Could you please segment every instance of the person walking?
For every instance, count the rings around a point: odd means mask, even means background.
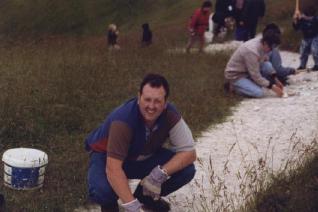
[[[235,0],[217,0],[215,6],[215,11],[212,18],[213,22],[213,30],[214,36],[218,36],[221,32],[225,31],[228,26],[227,25],[227,20],[231,20],[234,16]]]
[[[316,16],[316,11],[315,7],[307,7],[304,11],[304,13],[295,13],[294,16],[293,25],[294,29],[298,31],[298,30],[302,32],[303,36],[300,47],[300,64],[298,68],[296,69],[306,69],[307,64],[310,53],[312,54],[314,61],[314,66],[310,69],[313,71],[318,71],[318,16]]]
[[[208,29],[209,23],[209,19],[212,7],[212,5],[211,1],[204,1],[201,7],[202,8],[196,9],[194,13],[190,20],[189,27],[188,25],[189,35],[189,39],[188,43],[186,47],[186,52],[189,53],[193,45],[196,41],[199,41],[199,52],[202,52],[203,50],[205,40],[204,39],[204,32]]]
[[[265,4],[264,0],[235,0],[235,9],[236,29],[235,36],[236,40],[240,41],[244,41],[244,42],[255,37],[256,33],[257,26],[259,19],[265,15]]]

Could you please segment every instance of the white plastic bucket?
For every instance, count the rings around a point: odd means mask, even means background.
[[[45,168],[48,163],[48,157],[46,153],[42,151],[36,149],[26,148],[16,148],[14,149],[9,149],[3,153],[2,161],[4,162],[4,185],[14,189],[21,190],[27,190],[36,189],[42,187],[44,180]]]

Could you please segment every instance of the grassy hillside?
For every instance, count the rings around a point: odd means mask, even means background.
[[[75,0],[58,0],[54,1],[44,0],[2,0],[0,4],[0,36],[5,36],[9,39],[0,41],[0,86],[1,90],[0,101],[0,155],[8,148],[23,146],[42,149],[49,154],[49,164],[43,189],[27,192],[18,192],[4,187],[0,179],[0,192],[4,193],[8,202],[9,211],[71,211],[86,201],[86,177],[88,154],[84,151],[83,140],[88,133],[102,122],[113,107],[136,94],[141,77],[148,72],[158,72],[164,74],[171,84],[172,95],[171,100],[181,112],[196,135],[210,124],[221,122],[231,112],[230,108],[237,103],[238,99],[226,96],[223,92],[223,71],[229,56],[226,52],[215,55],[193,54],[189,55],[168,53],[167,48],[184,46],[186,41],[185,26],[194,8],[199,6],[200,2],[189,0],[115,0],[97,0],[93,1]],[[285,48],[296,48],[298,41],[293,41],[294,37],[290,25],[293,8],[289,0],[276,1],[268,0],[268,11],[263,23],[277,21],[284,27]],[[108,52],[103,34],[107,25],[113,22],[118,24],[121,30],[120,41],[122,49],[117,52]],[[154,30],[154,44],[151,48],[139,49],[140,25],[145,21],[149,22]],[[0,173],[4,172],[0,166]]]
[[[106,116],[114,107],[137,94],[138,86],[143,75],[148,72],[156,72],[164,74],[171,84],[171,100],[181,112],[193,131],[197,135],[210,124],[221,122],[230,112],[230,107],[235,105],[237,99],[225,96],[223,92],[223,71],[228,57],[226,53],[218,55],[195,54],[187,55],[167,52],[169,38],[161,39],[150,48],[141,49],[127,37],[122,39],[121,43],[123,48],[117,52],[107,51],[104,38],[75,38],[59,36],[40,41],[7,43],[0,45],[0,85],[1,89],[0,102],[0,155],[7,149],[21,146],[38,148],[46,152],[49,156],[49,163],[47,170],[45,183],[43,189],[26,192],[18,192],[4,187],[1,179],[0,192],[4,193],[8,202],[9,211],[70,211],[86,202],[86,181],[88,154],[84,149],[84,140],[88,133],[102,122]],[[3,166],[1,166],[0,173],[3,173]]]
[[[48,34],[63,34],[67,33],[76,34],[96,34],[104,32],[109,23],[115,23],[125,30],[139,26],[144,22],[149,22],[158,26],[179,22],[181,17],[188,16],[193,7],[197,6],[195,2],[188,0],[177,0],[173,1],[165,0],[158,1],[152,0],[97,0],[93,1],[77,0],[67,0],[69,1],[59,0],[54,1],[46,0],[31,0],[27,1],[13,0],[5,0],[0,2],[0,33],[6,35],[12,36]]]

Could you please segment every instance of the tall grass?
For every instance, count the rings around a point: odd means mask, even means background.
[[[263,212],[268,211],[272,212],[285,211],[302,211],[306,212],[318,210],[317,194],[318,188],[318,168],[318,147],[317,138],[315,138],[310,145],[305,145],[299,149],[298,147],[296,148],[298,152],[294,151],[298,157],[293,158],[289,158],[278,173],[270,174],[265,175],[263,179],[257,179],[257,189],[254,189],[254,195],[249,199],[244,207],[242,207],[242,211],[258,211]],[[295,145],[299,147],[299,143]]]
[[[211,56],[203,54],[171,54],[166,50],[174,45],[164,40],[148,48],[140,48],[127,37],[121,39],[122,50],[118,51],[107,51],[104,38],[80,38],[57,36],[50,39],[31,41],[27,42],[23,40],[12,43],[1,43],[0,82],[1,91],[0,100],[0,141],[0,155],[8,148],[23,146],[42,149],[49,154],[49,162],[44,186],[40,191],[20,192],[3,187],[1,178],[0,189],[4,192],[8,202],[9,211],[18,211],[23,209],[27,211],[69,211],[85,202],[86,198],[86,178],[88,155],[84,150],[83,142],[86,135],[103,121],[107,114],[116,106],[137,94],[139,84],[145,73],[156,72],[165,75],[171,84],[171,100],[181,112],[193,131],[197,134],[210,124],[222,121],[225,116],[230,113],[230,107],[236,104],[237,99],[226,97],[223,92],[223,71],[228,55],[224,54]]]
[[[278,168],[271,167],[275,156],[269,147],[263,154],[256,155],[260,160],[252,162],[248,159],[251,155],[247,154],[241,156],[243,157],[240,168],[233,169],[233,162],[229,159],[225,161],[221,174],[219,167],[215,167],[213,159],[203,161],[199,159],[199,166],[206,171],[202,178],[197,179],[191,184],[194,188],[191,196],[184,202],[176,202],[177,197],[170,197],[170,201],[177,205],[181,204],[185,211],[194,211],[207,212],[214,211],[269,212],[294,211],[317,211],[318,207],[317,201],[317,190],[318,186],[317,175],[317,155],[318,147],[317,138],[314,138],[310,144],[303,144],[301,139],[294,134],[290,139],[290,144],[285,162]],[[228,153],[228,158],[231,158],[232,149],[239,148],[239,140],[233,144]],[[269,140],[267,146],[274,148]],[[232,166],[232,170],[228,168]]]
[[[226,97],[223,92],[223,71],[229,55],[225,53],[217,55],[193,54],[189,55],[168,53],[166,49],[185,44],[184,29],[188,18],[199,3],[190,0],[170,1],[88,1],[54,1],[40,0],[24,1],[13,0],[0,2],[0,33],[12,39],[0,43],[0,154],[9,148],[22,146],[40,148],[49,154],[49,162],[44,187],[36,191],[14,191],[4,187],[1,178],[0,189],[7,198],[9,211],[70,211],[86,201],[86,177],[88,156],[83,147],[83,141],[86,135],[100,123],[113,108],[127,99],[136,95],[141,78],[145,73],[156,72],[164,74],[170,82],[172,91],[171,100],[181,112],[196,135],[209,124],[221,122],[230,111],[230,107],[235,105],[238,99]],[[280,1],[270,0],[268,4],[268,15],[264,21],[271,22],[278,20],[288,33],[285,45],[292,43],[290,49],[295,48],[294,37],[287,27],[292,13],[292,7],[288,0]],[[99,36],[81,37],[72,37],[64,34],[91,35],[101,34],[109,22],[115,22],[125,31],[131,30],[127,36],[120,35],[122,50],[111,52],[107,50],[104,38]],[[155,45],[142,49],[138,47],[139,25],[146,21],[154,24],[154,36]],[[214,195],[220,191],[225,192],[222,178],[215,176],[217,187],[211,187]],[[45,39],[34,39],[34,35],[45,35]]]
[[[192,11],[195,6],[201,5],[189,0],[177,0],[173,1],[165,0],[158,1],[152,0],[97,0],[93,1],[75,0],[64,1],[60,0],[53,1],[47,0],[31,0],[27,1],[13,0],[5,0],[0,2],[0,28],[1,36],[11,37],[40,36],[55,34],[70,34],[74,35],[91,34],[99,34],[104,33],[109,23],[116,23],[122,29],[126,31],[134,28],[138,28],[143,22],[149,22],[156,27],[160,28],[163,25],[174,23],[180,23],[185,26],[184,17],[190,17]]]

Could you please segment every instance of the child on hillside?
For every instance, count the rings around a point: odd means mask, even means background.
[[[304,11],[304,13],[301,13],[295,12],[294,17],[293,26],[295,30],[299,30],[302,31],[303,37],[300,47],[300,66],[296,69],[300,70],[301,69],[306,69],[306,67],[308,59],[310,53],[312,54],[314,61],[314,67],[311,68],[312,71],[318,71],[318,16],[314,15],[316,14],[316,9],[313,7],[307,7]]]
[[[118,44],[118,39],[119,31],[117,30],[117,26],[114,24],[110,24],[108,28],[107,41],[108,39],[108,46],[110,50],[114,49],[116,50],[120,49],[120,46]]]
[[[143,23],[145,24],[142,24],[143,31],[141,45],[143,47],[150,46],[148,45],[152,44],[152,31],[151,31],[148,23]]]
[[[197,40],[200,42],[199,51],[200,52],[204,51],[203,50],[205,40],[204,39],[204,34],[207,29],[208,29],[209,23],[209,19],[211,11],[212,5],[211,1],[204,1],[201,7],[195,11],[193,16],[191,18],[188,28],[190,36],[186,49],[186,52],[189,53],[193,45]]]

